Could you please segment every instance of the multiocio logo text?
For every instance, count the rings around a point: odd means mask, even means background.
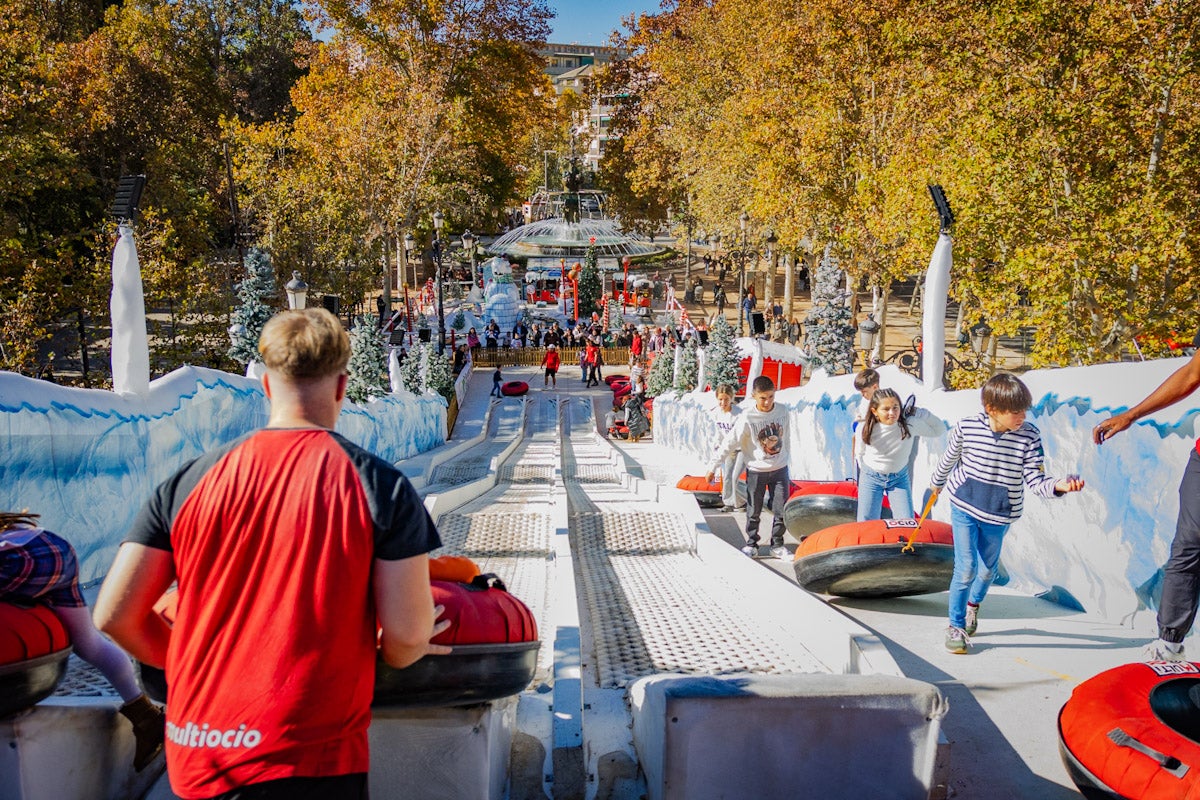
[[[166,738],[176,745],[193,748],[254,748],[262,741],[262,733],[256,729],[249,729],[246,724],[239,725],[237,729],[223,730],[211,728],[207,722],[199,726],[189,721],[182,728],[168,721],[166,727]]]

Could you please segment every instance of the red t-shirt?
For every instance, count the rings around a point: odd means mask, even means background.
[[[557,370],[560,365],[560,358],[557,351],[550,351],[546,353],[543,361],[543,365],[546,369]]]
[[[372,560],[408,558],[441,546],[435,528],[412,486],[394,467],[325,429],[265,429],[193,462],[160,486],[140,514],[127,540],[172,551],[179,584],[179,606],[167,656],[167,762],[172,789],[182,798],[206,798],[249,784],[290,777],[334,776],[368,771],[367,737],[376,661],[376,616],[371,590]]]

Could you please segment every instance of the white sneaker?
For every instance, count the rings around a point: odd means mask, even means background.
[[[780,560],[791,560],[792,556],[791,552],[783,545],[779,545],[771,547],[770,552],[773,557]]]
[[[1145,646],[1143,653],[1143,661],[1152,661],[1182,662],[1187,660],[1183,645],[1179,643],[1177,651],[1168,643],[1161,639],[1157,639]]]
[[[741,548],[741,552],[745,555],[749,557],[753,558],[757,557],[758,553],[758,546],[746,545]]]

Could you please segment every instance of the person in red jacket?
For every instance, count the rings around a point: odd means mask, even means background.
[[[541,366],[545,369],[544,378],[544,386],[551,385],[556,389],[556,374],[561,362],[557,350],[556,345],[550,344],[544,357]]]

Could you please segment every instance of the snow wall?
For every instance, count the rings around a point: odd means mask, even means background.
[[[1012,587],[1153,632],[1153,614],[1133,611],[1157,607],[1163,565],[1168,557],[1178,511],[1178,488],[1186,462],[1197,435],[1200,394],[1143,419],[1099,448],[1091,442],[1091,429],[1100,421],[1139,402],[1187,359],[1025,372],[1021,377],[1032,390],[1034,405],[1027,419],[1039,428],[1044,438],[1047,474],[1059,477],[1078,472],[1088,484],[1083,492],[1046,500],[1027,492],[1024,515],[1008,532],[1002,556],[1003,579]],[[841,479],[854,476],[851,424],[861,398],[853,388],[851,375],[829,377],[819,371],[807,385],[778,392],[776,401],[792,409],[789,468],[792,478]],[[706,461],[717,441],[710,414],[716,402],[711,392],[655,398],[654,439]],[[950,424],[982,410],[979,391],[929,392],[919,381],[891,366],[881,368],[882,386],[896,389],[903,398],[915,393],[918,403]],[[921,437],[913,475],[914,504],[919,503],[947,440],[943,438]],[[950,499],[943,496],[931,516],[949,522]]]
[[[64,387],[0,371],[0,510],[28,510],[41,515],[41,523],[70,541],[78,551],[83,583],[102,578],[137,511],[158,485],[189,460],[266,424],[269,407],[259,381],[209,369],[184,367],[150,383],[149,396],[142,398],[99,390]],[[346,401],[336,429],[350,440],[394,463],[439,445],[446,440],[446,402],[433,394],[418,397],[406,392],[358,405]]]

